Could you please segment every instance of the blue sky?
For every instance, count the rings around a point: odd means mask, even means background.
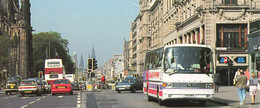
[[[123,46],[124,38],[129,41],[129,36],[131,24],[139,13],[139,8],[137,5],[139,4],[139,0],[31,0],[31,23],[35,33],[53,31],[61,33],[62,38],[69,40],[69,52],[71,56],[75,50],[78,57],[78,62],[82,53],[85,65],[86,65],[86,60],[92,49],[94,45],[96,57],[98,61],[98,65],[101,66],[105,63],[104,62],[111,58],[116,54],[123,54]]]

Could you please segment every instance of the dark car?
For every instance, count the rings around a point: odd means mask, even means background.
[[[116,85],[115,90],[119,93],[121,93],[121,91],[131,91],[131,93],[135,93],[137,89],[138,90],[142,90],[143,88],[143,83],[141,78],[133,77],[130,76],[126,77],[123,81]]]
[[[8,80],[5,86],[5,89],[4,90],[6,95],[8,95],[8,93],[12,94],[12,92],[18,92],[18,88],[19,84],[17,80]]]
[[[43,90],[44,92],[42,93],[48,93],[46,94],[51,93],[51,84],[50,86],[46,80],[43,80],[44,86]]]
[[[73,88],[73,90],[79,90],[80,89],[79,84],[78,82],[72,82],[71,84]]]

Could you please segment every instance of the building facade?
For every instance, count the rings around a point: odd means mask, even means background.
[[[32,34],[31,19],[30,6],[31,8],[30,0],[0,0],[0,36],[1,36],[5,37],[8,41],[8,56],[9,54],[8,61],[8,67],[6,67],[9,75],[13,76],[14,75],[19,75],[25,78],[36,75],[37,74],[33,72],[33,62],[32,41]]]
[[[249,33],[249,21],[260,17],[260,0],[140,0],[140,12],[137,18],[142,18],[137,24],[136,32],[141,34],[136,35],[137,42],[137,66],[132,66],[137,68],[136,73],[141,73],[144,71],[138,68],[138,62],[140,62],[140,68],[144,60],[146,51],[147,51],[161,47],[165,45],[176,44],[204,44],[210,46],[213,51],[215,63],[215,69],[217,73],[220,73],[223,86],[224,85],[230,85],[234,76],[235,71],[239,68],[245,70],[249,68],[248,42],[247,34]],[[224,61],[225,56],[233,61],[233,66],[231,69]],[[149,45],[142,44],[138,39],[147,39],[145,43]],[[143,36],[147,36],[147,38],[142,38]],[[140,53],[144,50],[144,54]],[[142,32],[147,30],[149,32]],[[135,35],[131,34],[130,37]],[[147,25],[147,29],[145,29]]]
[[[259,80],[260,80],[260,18],[257,18],[257,19],[250,21],[250,31],[248,35],[247,35],[249,38],[248,52],[249,52],[251,60],[250,58],[249,60],[249,65],[251,70],[250,71],[256,75],[257,75]]]

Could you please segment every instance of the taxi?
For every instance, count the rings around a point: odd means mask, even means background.
[[[7,82],[5,86],[5,89],[4,90],[6,95],[8,95],[8,93],[12,94],[12,92],[18,92],[18,88],[19,84],[18,81],[14,80],[11,80],[7,81]]]
[[[66,79],[57,79],[57,81],[56,79],[52,85],[51,90],[52,95],[63,93],[70,93],[68,94],[73,95],[73,88],[70,82],[70,80]]]
[[[19,87],[19,97],[21,97],[25,95],[26,94],[36,94],[36,96],[41,96],[42,94],[41,90],[42,91],[41,85],[40,83],[36,83],[38,82],[34,79],[25,79],[24,81],[23,79]]]

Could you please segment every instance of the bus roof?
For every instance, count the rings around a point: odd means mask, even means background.
[[[167,45],[163,48],[176,47],[199,47],[210,48],[211,50],[210,46],[199,44],[174,44],[172,45]]]

